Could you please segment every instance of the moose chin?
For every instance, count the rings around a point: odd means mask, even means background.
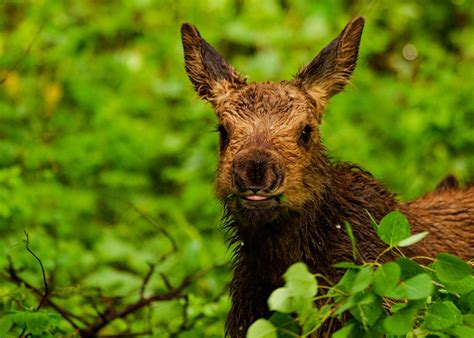
[[[474,186],[459,187],[455,179],[449,178],[442,182],[437,190],[412,201],[401,202],[375,178],[355,164],[331,161],[321,141],[319,130],[325,108],[331,97],[343,90],[355,68],[365,19],[358,17],[350,21],[338,36],[331,42],[291,80],[278,82],[249,83],[206,42],[195,27],[184,23],[181,28],[186,71],[199,96],[212,104],[218,119],[219,143],[219,157],[215,185],[217,198],[223,203],[225,211],[225,226],[229,229],[234,246],[233,277],[230,288],[232,304],[226,323],[226,336],[243,337],[250,324],[257,319],[270,315],[266,301],[271,291],[283,284],[282,275],[292,263],[304,261],[313,273],[321,273],[336,281],[340,276],[332,264],[352,259],[351,243],[341,226],[346,221],[350,223],[364,259],[374,258],[385,247],[372,230],[369,214],[377,221],[392,210],[401,210],[409,220],[412,228],[415,232],[428,231],[429,235],[424,240],[406,250],[408,255],[432,256],[441,251],[452,253],[466,259],[474,257]]]

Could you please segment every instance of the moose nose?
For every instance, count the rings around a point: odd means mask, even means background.
[[[276,162],[268,152],[256,151],[254,152],[248,152],[236,158],[233,167],[233,179],[234,185],[238,192],[252,192],[256,194],[260,192],[265,193],[270,193],[276,190],[280,186],[283,177],[282,172]]]
[[[249,190],[255,193],[259,192],[261,189],[261,187],[257,187],[251,186],[253,187],[249,187]]]

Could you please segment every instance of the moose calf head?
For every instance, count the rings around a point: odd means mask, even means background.
[[[255,83],[249,83],[206,42],[195,27],[189,24],[183,24],[181,29],[186,71],[199,96],[212,104],[218,117],[218,129],[220,136],[220,154],[215,185],[218,198],[225,203],[234,217],[242,219],[246,224],[256,224],[271,222],[283,213],[303,210],[309,204],[319,202],[328,178],[327,173],[328,161],[320,141],[319,128],[324,108],[329,98],[343,89],[355,68],[360,40],[365,19],[358,17],[349,22],[342,32],[290,81]]]

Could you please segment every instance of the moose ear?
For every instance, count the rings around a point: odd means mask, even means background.
[[[192,24],[184,23],[181,27],[181,31],[186,71],[197,92],[200,97],[213,103],[222,95],[224,95],[227,90],[245,85],[245,78],[238,74],[213,47],[202,38],[198,30]]]
[[[364,19],[358,16],[349,22],[336,39],[329,44],[308,64],[299,71],[294,80],[295,84],[306,91],[313,96],[326,100],[343,90],[345,86],[349,81],[351,75],[356,65],[360,41],[364,25]]]

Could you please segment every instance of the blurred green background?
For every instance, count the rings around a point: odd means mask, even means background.
[[[216,121],[210,106],[198,100],[184,71],[179,27],[185,21],[195,24],[205,38],[251,81],[288,79],[339,33],[352,16],[363,15],[367,19],[358,65],[347,91],[333,98],[326,113],[322,132],[325,144],[335,159],[353,161],[371,172],[405,200],[431,190],[446,175],[452,173],[467,181],[472,175],[474,167],[474,101],[471,96],[474,91],[474,5],[470,0],[436,1],[289,1],[235,0],[205,1],[139,0],[105,1],[0,1],[0,269],[6,267],[8,255],[23,277],[41,289],[41,272],[37,261],[23,248],[24,231],[29,232],[31,249],[42,259],[56,302],[84,318],[92,318],[108,302],[134,302],[149,264],[158,264],[146,292],[163,292],[165,285],[157,272],[163,272],[174,286],[185,276],[226,262],[232,257],[218,228],[221,208],[213,198],[212,184],[217,154],[217,135],[212,132]],[[214,269],[189,287],[188,327],[181,328],[183,300],[160,302],[105,327],[100,334],[147,331],[154,336],[220,337],[229,303],[225,289],[230,278],[229,267]],[[0,278],[0,316],[8,311],[31,312],[39,303],[27,290],[8,281],[3,272]],[[158,228],[166,228],[177,242],[178,251],[161,259],[173,247]],[[63,319],[58,324],[63,335],[75,335]],[[154,219],[153,225],[135,209]]]

